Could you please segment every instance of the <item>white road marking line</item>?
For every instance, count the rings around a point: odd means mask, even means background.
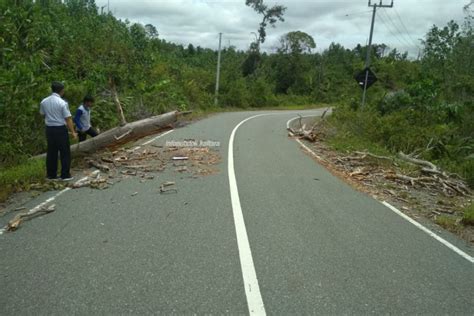
[[[250,246],[247,234],[244,220],[240,202],[234,167],[234,153],[233,151],[234,139],[237,129],[246,122],[254,118],[270,114],[260,114],[248,118],[240,122],[233,130],[230,137],[228,151],[228,173],[231,199],[235,226],[239,253],[240,261],[248,307],[249,313],[252,315],[266,315],[264,304],[261,295],[254,265]]]
[[[452,244],[436,234],[427,228],[405,214],[387,202],[383,200],[382,204],[409,222],[414,225],[421,230],[447,247],[461,256],[472,263],[474,263],[474,257],[471,256],[461,250],[457,247]]]
[[[296,138],[294,139],[309,153],[319,160],[323,161],[321,160],[324,160],[313,151],[303,143],[300,139]]]
[[[43,202],[34,207],[27,212],[27,214],[30,214],[36,212],[49,203],[53,201],[58,197],[71,189],[72,188],[68,187],[58,192],[54,195]],[[75,183],[75,184],[79,184],[83,182],[89,178],[90,177],[94,176],[100,172],[101,171],[97,170],[93,172],[92,172],[90,176],[87,176],[82,178],[76,182]],[[2,228],[1,230],[0,228],[0,235],[4,233],[6,230],[6,228]]]
[[[53,201],[59,196],[68,191],[72,189],[68,187],[62,190],[57,193],[52,197],[48,198],[47,200],[36,206],[28,211],[28,213],[34,212],[41,208],[47,204]],[[141,145],[147,145],[164,136],[174,131],[175,130],[170,130],[168,131],[163,133],[144,143]],[[75,184],[79,184],[87,179],[92,176],[96,175],[101,171],[97,170],[93,172],[92,172],[90,176],[87,176],[77,181]],[[6,230],[7,229],[4,228],[0,229],[0,235],[2,235]],[[132,149],[134,151],[138,150],[141,146],[138,146]]]
[[[324,160],[319,156],[302,142],[300,139],[296,138],[294,139],[309,153],[315,157],[319,160]],[[286,126],[287,124],[287,131],[290,127],[290,125],[293,120],[299,119],[299,117],[295,117],[287,121]],[[317,115],[310,115],[306,116],[303,116],[303,118],[312,117],[317,117]]]
[[[457,247],[447,241],[416,221],[397,209],[386,201],[381,201],[381,203],[400,216],[411,223],[424,232],[438,241],[464,258],[474,264],[474,258],[461,250]],[[321,158],[312,150],[308,147],[299,139],[295,139],[303,148],[317,158],[321,160]],[[289,124],[294,120],[300,117],[296,117],[291,119],[287,122],[287,128],[289,128]]]
[[[175,130],[170,130],[168,131],[163,133],[144,143],[141,145],[147,145],[164,136],[174,131]]]

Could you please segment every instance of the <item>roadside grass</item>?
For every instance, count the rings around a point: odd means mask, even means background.
[[[462,221],[463,224],[468,225],[474,225],[474,203],[471,204],[471,205],[464,209]]]
[[[330,136],[327,141],[328,144],[333,150],[344,153],[351,153],[356,151],[363,152],[369,152],[369,153],[381,156],[390,157],[403,172],[410,173],[415,171],[416,167],[404,161],[399,159],[392,153],[384,147],[378,144],[363,138],[350,134],[337,133]],[[388,160],[377,160],[373,162],[379,165],[384,166],[389,168],[393,166],[393,163]]]
[[[330,136],[328,143],[332,148],[338,151],[342,152],[365,151],[369,152],[373,154],[380,155],[390,156],[390,152],[382,146],[360,137],[350,134],[337,133],[337,134]]]
[[[336,132],[329,136],[327,142],[330,147],[338,152],[349,153],[357,151],[364,152],[368,152],[372,154],[388,157],[392,158],[398,168],[404,173],[409,174],[417,171],[417,167],[405,161],[398,158],[395,154],[391,152],[385,147],[379,144],[365,138],[354,135],[355,134]],[[376,164],[391,168],[394,165],[388,160],[377,160]]]
[[[458,230],[458,227],[456,223],[456,219],[448,216],[443,215],[441,216],[437,216],[435,220],[435,223],[448,230],[455,232]]]
[[[0,202],[4,202],[12,193],[21,191],[28,190],[31,183],[41,183],[45,182],[45,159],[30,159],[14,166],[0,169]]]

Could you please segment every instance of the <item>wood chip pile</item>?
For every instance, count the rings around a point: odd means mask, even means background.
[[[207,147],[166,147],[154,145],[148,145],[130,149],[120,149],[113,151],[98,153],[85,158],[84,161],[88,167],[94,168],[100,170],[101,174],[82,183],[74,185],[74,188],[84,187],[86,186],[98,189],[104,189],[116,182],[128,177],[140,177],[142,182],[153,179],[157,173],[169,169],[173,170],[180,173],[186,173],[193,177],[209,175],[215,174],[219,172],[217,165],[221,160],[221,156],[217,150]]]

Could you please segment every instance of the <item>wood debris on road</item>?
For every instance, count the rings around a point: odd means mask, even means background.
[[[178,193],[178,190],[175,188],[168,188],[177,184],[174,182],[165,182],[160,185],[160,192],[161,194],[166,193],[171,193],[169,192]]]
[[[219,173],[218,165],[221,161],[221,156],[218,149],[206,147],[172,147],[150,144],[138,146],[132,149],[122,148],[94,153],[84,158],[82,163],[79,167],[83,170],[88,171],[88,175],[82,180],[72,183],[57,181],[53,181],[42,183],[35,183],[30,185],[30,189],[41,191],[62,190],[68,187],[73,189],[86,188],[104,190],[124,179],[132,177],[137,177],[141,183],[154,180],[158,177],[157,173],[163,171],[168,168],[180,173],[190,173],[192,178]],[[41,214],[46,214],[54,211],[54,205],[47,207],[42,207],[26,213],[17,214],[5,227],[3,231],[15,231],[24,220],[30,219]],[[168,181],[160,184],[159,189],[160,194],[178,193],[175,182]],[[131,196],[136,196],[139,192],[133,192]],[[24,208],[14,210],[19,211]]]
[[[307,129],[305,124],[302,124],[302,120],[303,118],[300,114],[299,117],[299,128],[294,128],[290,127],[288,128],[290,137],[300,137],[308,140],[312,142],[313,142],[317,139],[318,135],[318,128],[324,121],[326,115],[329,110],[329,108],[323,112],[323,113],[316,121],[310,129]]]
[[[55,211],[55,204],[54,204],[47,206],[43,206],[39,208],[31,210],[27,212],[18,214],[11,220],[8,223],[6,227],[6,231],[14,231],[18,229],[21,224],[25,221],[37,216],[47,214]]]
[[[195,175],[208,175],[217,173],[219,171],[215,166],[222,160],[218,150],[207,148],[209,147],[159,147],[151,145],[143,145],[138,149],[120,149],[110,152],[97,153],[86,158],[87,164],[107,174],[115,177],[126,176],[138,176],[142,177],[146,173],[160,172],[171,166],[177,167],[174,171],[181,172],[189,172]],[[179,165],[174,165],[179,162]]]

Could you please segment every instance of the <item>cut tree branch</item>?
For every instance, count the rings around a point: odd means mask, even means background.
[[[116,88],[115,82],[111,76],[109,79],[110,90],[111,89],[112,98],[116,106],[117,112],[119,116],[120,124],[120,126],[125,126],[123,125],[127,124],[123,111],[121,104],[119,100]]]
[[[428,161],[415,158],[409,155],[404,154],[403,152],[399,152],[398,156],[403,160],[411,163],[416,165],[423,166],[432,171],[438,171],[439,173],[439,169],[432,163]]]

